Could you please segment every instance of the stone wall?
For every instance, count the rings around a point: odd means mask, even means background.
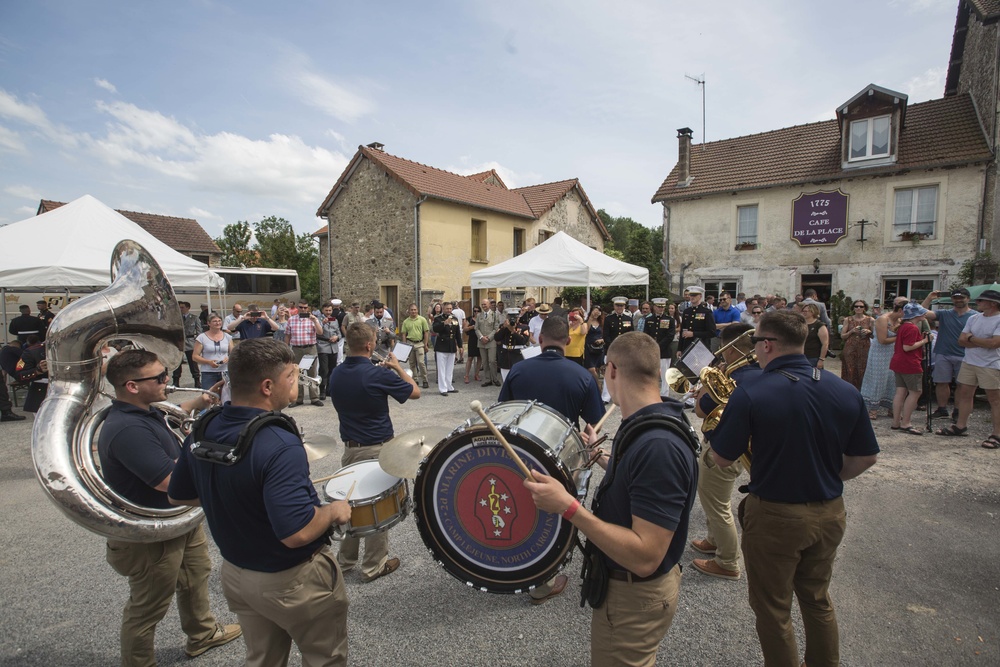
[[[578,190],[574,188],[538,220],[537,229],[553,232],[563,231],[575,239],[601,252],[604,248],[604,240],[598,228],[579,194]],[[537,245],[538,237],[537,231],[533,239],[529,241],[529,248]]]
[[[983,166],[953,169],[916,171],[890,178],[855,177],[818,186],[777,188],[670,203],[670,266],[674,268],[674,281],[679,280],[679,266],[691,261],[684,278],[687,284],[703,283],[707,280],[736,279],[740,291],[792,295],[801,291],[802,278],[814,273],[813,260],[820,259],[821,273],[832,274],[832,294],[841,289],[851,296],[871,300],[879,296],[885,277],[932,277],[939,288],[948,288],[962,262],[974,256],[983,182]],[[800,247],[791,237],[791,202],[803,193],[839,189],[850,196],[847,235],[835,246]],[[916,243],[896,239],[892,232],[895,189],[937,184],[938,188],[938,236]],[[737,206],[758,205],[758,249],[735,251]],[[862,219],[879,223],[865,228],[866,243],[859,243],[860,227],[853,224]],[[676,283],[670,287],[675,291],[682,287]]]
[[[326,237],[320,237],[321,294],[324,300],[333,297],[342,298],[347,304],[353,300],[368,301],[380,297],[380,285],[398,285],[399,301],[404,306],[415,300],[414,273],[414,209],[417,199],[411,192],[367,159],[362,161],[330,208],[328,219],[332,249],[332,265],[327,263],[328,246]],[[332,267],[329,276],[326,267]]]

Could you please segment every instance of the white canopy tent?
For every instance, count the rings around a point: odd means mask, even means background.
[[[648,296],[649,271],[645,268],[614,259],[585,245],[561,231],[542,243],[522,254],[494,266],[473,272],[471,276],[471,288],[476,289],[526,285],[535,286],[553,285],[562,286],[587,286],[587,302],[590,303],[590,287],[595,286],[646,284]]]
[[[89,292],[100,291],[109,285],[112,253],[117,243],[124,239],[134,240],[144,247],[163,269],[173,288],[179,292],[206,294],[210,299],[210,290],[222,290],[225,286],[223,279],[205,265],[174,250],[133,222],[88,194],[46,213],[0,227],[0,291],[6,304],[6,292]],[[6,332],[6,308],[4,308],[4,328]]]

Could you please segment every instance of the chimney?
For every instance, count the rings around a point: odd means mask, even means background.
[[[692,136],[693,132],[690,128],[685,127],[677,130],[678,146],[678,176],[677,187],[684,187],[691,183],[690,167],[690,156]]]
[[[383,151],[384,147],[384,144],[377,142],[373,142],[367,145],[367,147],[378,151]],[[689,131],[689,137],[690,135],[690,129]]]

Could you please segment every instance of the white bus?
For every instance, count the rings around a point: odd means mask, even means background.
[[[234,306],[238,302],[246,309],[247,304],[254,304],[263,309],[270,309],[275,299],[292,304],[297,303],[301,296],[298,272],[292,269],[254,268],[215,267],[211,269],[225,280],[225,291],[222,295],[223,303],[220,309],[213,292],[210,308],[224,314]],[[204,296],[196,303],[197,296],[192,294],[190,298],[179,296],[183,300],[192,302],[192,309],[197,312],[198,304],[203,302]]]

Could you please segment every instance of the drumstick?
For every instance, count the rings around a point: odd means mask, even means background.
[[[470,408],[477,413],[505,449],[508,455],[512,458],[529,481],[535,481],[531,472],[496,427],[483,410],[481,402],[477,400],[470,402]]]
[[[349,501],[355,489],[357,481],[353,481],[353,482],[346,495],[345,501]]]
[[[339,477],[348,475],[353,474],[354,470],[349,470],[345,471],[339,472],[332,475],[320,478],[312,481],[313,484],[317,484],[331,480]]]
[[[594,433],[599,433],[608,417],[612,414],[617,406],[613,402],[603,416],[593,427]]]

